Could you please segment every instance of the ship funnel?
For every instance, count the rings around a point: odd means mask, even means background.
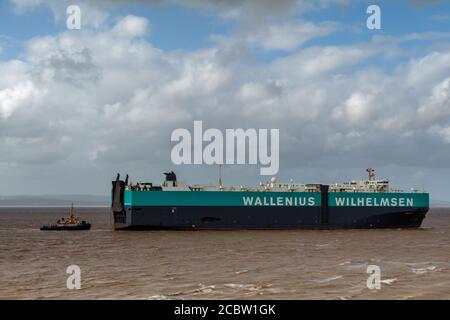
[[[169,172],[165,172],[164,175],[166,176],[165,180],[165,184],[168,185],[170,184],[167,182],[171,182],[172,186],[174,186],[174,188],[177,184],[177,178],[175,173],[173,172],[175,171],[171,171]]]

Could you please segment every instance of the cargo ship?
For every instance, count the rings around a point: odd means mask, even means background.
[[[330,185],[320,184],[280,183],[274,178],[255,187],[225,187],[219,174],[218,185],[190,185],[177,181],[177,176],[173,171],[165,173],[165,181],[159,185],[147,182],[139,183],[129,183],[128,174],[125,180],[121,180],[118,173],[116,180],[112,182],[112,198],[111,211],[115,230],[205,230],[268,229],[335,229],[390,228],[419,228],[429,209],[429,193],[412,189],[410,193],[399,189],[390,188],[388,179],[376,179],[373,168],[368,168],[368,178]]]

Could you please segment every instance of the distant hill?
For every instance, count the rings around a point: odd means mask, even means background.
[[[430,200],[430,206],[433,207],[446,207],[450,208],[450,201],[438,200]]]
[[[109,196],[89,195],[42,195],[37,196],[31,195],[18,195],[16,196],[0,196],[0,206],[68,206],[72,203],[76,206],[110,206],[110,201]]]

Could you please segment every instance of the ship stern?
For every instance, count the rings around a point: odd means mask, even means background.
[[[125,189],[127,184],[128,176],[125,181],[120,180],[120,176],[118,173],[116,180],[112,181],[111,202],[111,212],[113,224],[114,229],[117,230],[126,229],[130,227],[131,223],[131,215],[127,215],[125,203],[124,199]]]

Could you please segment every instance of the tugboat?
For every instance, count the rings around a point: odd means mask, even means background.
[[[80,222],[79,218],[74,215],[74,211],[73,204],[72,204],[69,218],[66,219],[64,218],[59,219],[56,224],[48,225],[44,225],[44,226],[40,228],[40,230],[47,231],[69,231],[84,230],[88,230],[91,228],[91,224],[85,221]]]

